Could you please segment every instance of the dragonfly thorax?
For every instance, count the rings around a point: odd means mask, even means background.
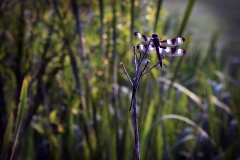
[[[153,33],[152,36],[154,38],[158,38],[158,34],[157,33]]]

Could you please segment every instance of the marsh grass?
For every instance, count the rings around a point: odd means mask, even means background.
[[[71,0],[61,1],[52,0],[47,2],[43,1],[24,1],[20,3],[9,3],[3,1],[4,5],[1,9],[0,40],[0,100],[1,104],[0,121],[0,149],[1,159],[9,159],[12,152],[19,159],[92,159],[109,159],[113,160],[134,159],[134,136],[132,112],[128,112],[130,103],[131,87],[119,63],[124,62],[130,76],[133,77],[135,68],[133,59],[132,48],[137,42],[133,37],[133,31],[138,31],[147,35],[151,35],[155,27],[160,37],[167,38],[180,35],[186,37],[186,43],[180,47],[187,50],[187,55],[182,58],[176,59],[165,58],[163,62],[163,69],[156,68],[141,79],[141,85],[138,89],[136,104],[138,108],[141,159],[218,158],[227,159],[235,159],[239,157],[239,153],[234,151],[239,149],[239,127],[238,123],[240,119],[239,104],[240,91],[239,84],[239,62],[225,62],[221,55],[224,50],[218,47],[218,33],[214,34],[208,41],[210,45],[206,48],[194,42],[195,34],[188,34],[188,20],[195,1],[189,0],[186,6],[185,14],[175,17],[168,17],[160,1],[119,1],[115,3],[108,1],[79,1]],[[27,108],[21,114],[17,114],[23,104],[21,93],[21,89],[25,88]],[[157,61],[156,56],[152,55],[147,57],[152,64]],[[21,85],[28,76],[27,89]],[[19,127],[20,121],[22,125],[19,135],[14,131]],[[155,19],[151,17],[159,17],[157,24]],[[161,6],[161,10],[158,10],[155,6]],[[14,152],[15,140],[17,144]]]

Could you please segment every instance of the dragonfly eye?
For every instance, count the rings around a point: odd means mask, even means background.
[[[157,35],[159,34],[156,33],[152,34],[153,39],[154,38],[157,38],[159,36]]]

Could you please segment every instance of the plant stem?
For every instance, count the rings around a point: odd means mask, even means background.
[[[133,82],[131,79],[122,61],[121,63],[120,63],[132,86],[132,95],[131,102],[129,110],[130,112],[132,105],[133,107],[133,120],[135,139],[135,158],[136,160],[140,160],[140,151],[138,126],[138,122],[137,105],[136,99],[137,89],[138,85],[140,80],[142,76],[158,65],[160,63],[159,61],[152,67],[146,71],[145,71],[150,61],[148,60],[143,69],[140,72],[140,68],[144,59],[144,58],[146,55],[148,48],[146,50],[143,56],[140,56],[138,59],[136,52],[136,48],[134,45],[134,56],[135,72],[135,76],[133,80]],[[148,47],[150,43],[151,42],[149,42]]]
[[[138,64],[137,66],[136,73],[133,84],[133,95],[132,99],[133,103],[133,110],[134,126],[135,142],[135,158],[136,160],[140,160],[140,155],[139,140],[138,123],[137,105],[136,100],[136,95],[137,91],[138,83],[140,79],[140,73],[139,75],[140,67],[142,62],[142,58],[141,60],[138,60]]]
[[[138,116],[137,112],[136,99],[136,93],[134,96],[133,106],[134,114],[133,113],[134,119],[134,125],[135,141],[135,156],[136,160],[139,160],[140,158],[140,154],[139,143],[139,139],[138,124]],[[137,79],[136,80],[137,82]]]

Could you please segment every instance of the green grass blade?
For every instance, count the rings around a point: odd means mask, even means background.
[[[21,92],[20,97],[20,101],[18,107],[18,111],[16,123],[17,124],[15,128],[14,134],[16,134],[17,131],[19,127],[23,117],[25,104],[27,95],[27,86],[28,84],[26,76],[23,81]]]
[[[178,115],[172,114],[168,114],[170,115],[166,115],[159,118],[152,124],[151,129],[153,128],[159,123],[164,120],[169,119],[174,119],[186,122],[187,123],[192,126],[207,139],[210,141],[213,146],[216,146],[216,142],[206,133],[208,132],[206,132],[198,125],[193,121],[185,117]]]
[[[20,131],[24,116],[25,112],[26,105],[27,93],[27,88],[28,84],[27,77],[25,77],[23,81],[20,97],[20,102],[19,102],[17,118],[15,130],[14,132],[15,138],[13,147],[10,160],[14,159],[13,158],[14,152],[17,145],[18,138]]]
[[[12,132],[13,122],[13,113],[10,113],[10,115],[8,121],[7,127],[4,135],[3,143],[1,153],[0,159],[4,159],[7,157],[5,157],[7,154],[8,148],[11,141]]]
[[[178,61],[175,67],[174,68],[173,75],[171,79],[171,83],[168,91],[168,95],[167,97],[171,96],[170,95],[170,94],[172,87],[172,83],[174,82],[178,75],[180,69],[182,65],[185,58],[185,56],[181,56]],[[187,39],[188,39],[186,44],[185,46],[185,50],[188,50],[192,41],[192,36],[193,38],[192,34],[189,34]]]
[[[173,82],[164,78],[159,78],[159,81],[164,83],[168,85],[171,85],[172,83],[172,86],[178,89],[183,92],[197,104],[198,104],[198,106],[202,109],[203,109],[203,105],[199,97],[195,94],[189,90],[185,87],[178,83],[175,82],[171,83]]]
[[[206,79],[207,79],[206,74],[203,72],[199,70],[199,80],[201,84],[203,93],[205,95],[207,104],[208,106],[207,110],[208,116],[208,122],[210,134],[213,139],[218,143],[219,143],[219,129],[216,124],[216,120],[217,116],[216,108],[211,100],[211,95],[212,97],[213,93],[211,86],[208,83]]]
[[[154,27],[153,31],[156,32],[157,28],[157,26],[159,19],[158,21],[159,17],[159,16],[162,4],[162,0],[158,0],[157,9],[155,16],[155,20]]]
[[[163,130],[162,132],[162,127],[158,127],[156,130],[156,147],[157,153],[156,151],[157,157],[157,159],[162,159],[163,157],[163,152],[164,154],[163,150],[164,142],[162,134]]]
[[[182,21],[180,25],[180,27],[178,31],[177,36],[182,36],[184,32],[186,29],[187,23],[188,25],[189,18],[193,9],[194,5],[196,0],[189,0],[187,6],[187,7],[184,14]]]
[[[149,139],[148,134],[149,131],[151,127],[152,119],[153,121],[154,107],[154,101],[152,100],[149,106],[147,114],[145,118],[145,121],[144,126],[142,131],[142,135],[140,135],[140,142],[141,140],[140,147],[140,157],[144,157],[146,155],[148,148],[147,149]]]
[[[231,108],[227,105],[219,101],[218,98],[213,95],[210,95],[210,98],[212,102],[213,103],[217,106],[215,107],[218,107],[222,109],[232,117],[234,117],[234,113]]]
[[[185,137],[181,139],[180,139],[172,146],[172,150],[173,150],[179,146],[181,144],[187,141],[191,140],[195,140],[196,141],[197,140],[197,136],[189,135]]]
[[[217,63],[220,63],[216,61],[216,56],[217,42],[219,38],[219,32],[215,32],[212,36],[209,43],[209,47],[208,48],[204,59],[203,60],[204,63],[203,63],[201,67],[203,67],[207,64],[206,71],[207,77],[208,75],[208,71],[210,67],[212,69],[210,70],[215,70],[216,68],[214,67],[218,66],[215,64]],[[215,65],[212,65],[212,61],[213,63],[214,61]]]

